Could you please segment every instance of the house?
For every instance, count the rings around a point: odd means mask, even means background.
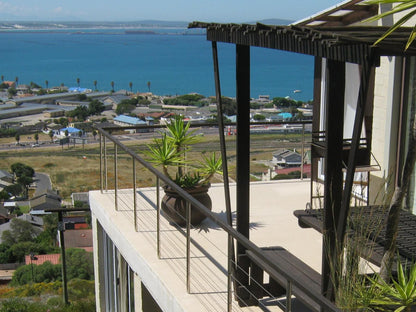
[[[60,264],[60,260],[61,254],[57,253],[59,254],[52,254],[36,255],[38,254],[25,255],[25,264],[28,265],[40,265],[46,262],[49,262],[54,265],[59,264]]]
[[[46,190],[44,193],[37,196],[32,197],[29,202],[30,208],[30,212],[32,215],[39,214],[44,214],[45,210],[59,208],[61,207],[61,198],[56,191],[50,190]]]
[[[61,137],[65,137],[66,130],[68,133],[68,137],[77,137],[81,136],[79,135],[80,131],[82,134],[82,130],[81,130],[77,128],[71,127],[67,127],[59,130],[59,134]]]
[[[8,88],[16,88],[16,82],[14,81],[4,81],[2,82],[3,84],[8,86]]]
[[[237,182],[232,188],[236,210],[231,212],[223,200],[213,196],[215,213],[208,212],[183,191],[180,195],[210,217],[205,226],[198,229],[169,227],[159,215],[159,188],[121,189],[108,190],[106,169],[102,171],[106,178],[101,180],[101,190],[90,193],[93,233],[97,307],[98,311],[122,311],[131,305],[119,305],[127,302],[144,311],[224,311],[228,309],[261,311],[265,300],[269,302],[284,294],[291,298],[293,293],[297,300],[315,311],[340,311],[331,301],[334,287],[331,277],[331,264],[338,264],[340,253],[336,243],[344,239],[352,194],[352,189],[357,173],[364,172],[371,178],[366,182],[369,190],[368,203],[376,203],[375,190],[385,186],[387,191],[399,184],[408,147],[411,114],[414,103],[414,79],[416,48],[411,46],[404,52],[404,45],[412,29],[404,29],[392,39],[387,39],[374,48],[373,44],[387,27],[346,27],[378,13],[378,5],[368,5],[359,0],[350,0],[340,4],[294,25],[288,26],[207,23],[195,22],[190,27],[206,29],[207,40],[211,41],[214,58],[214,73],[219,74],[217,58],[217,41],[236,45],[237,136],[236,140]],[[311,177],[308,199],[304,198],[305,184],[298,181],[279,183],[250,183],[250,49],[255,46],[311,55],[315,58],[314,73],[313,134],[311,148]],[[312,204],[312,183],[321,183],[323,205],[320,237],[313,229],[303,229],[303,235],[286,226],[293,221],[294,217],[282,220],[282,215],[276,213],[279,203],[285,203],[283,211],[299,205],[300,209]],[[406,210],[412,212],[415,183],[410,186]],[[311,258],[319,254],[319,274]],[[219,196],[222,185],[211,189],[212,194]],[[129,150],[134,164],[141,159]],[[266,284],[265,273],[269,276],[266,290],[260,287]],[[372,170],[374,160],[378,163],[378,171]],[[152,309],[145,304],[149,301],[157,307]],[[155,173],[158,186],[162,176]],[[386,174],[392,180],[386,185]],[[410,233],[411,241],[415,240],[415,234]],[[136,170],[132,170],[134,185]],[[235,219],[237,227],[230,226]],[[286,288],[282,293],[278,288]]]
[[[13,183],[14,182],[14,178],[12,174],[4,170],[0,170],[0,185],[9,185]]]
[[[125,115],[117,115],[113,120],[116,125],[125,126],[138,126],[142,125],[142,126],[146,125],[146,122],[136,117],[129,116]]]
[[[85,250],[88,252],[92,252],[93,246],[92,234],[92,230],[90,229],[76,229],[72,230],[66,230],[64,234],[65,248],[80,248]]]
[[[75,202],[79,202],[87,204],[89,203],[89,193],[87,192],[80,192],[78,193],[72,193],[71,196],[72,206],[75,206]]]
[[[111,105],[112,109],[115,110],[120,102],[124,100],[130,100],[131,98],[132,97],[121,94],[112,94],[114,95],[104,97],[104,98],[100,100],[106,107]]]
[[[282,149],[273,153],[273,157],[272,161],[273,163],[281,168],[298,167],[300,167],[302,163],[302,156],[298,153],[295,151],[291,151],[286,149]]]

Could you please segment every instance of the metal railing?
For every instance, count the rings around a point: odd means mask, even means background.
[[[197,209],[210,219],[220,228],[226,232],[228,236],[228,240],[227,297],[227,311],[232,311],[232,282],[235,281],[232,275],[234,263],[231,254],[233,242],[236,241],[252,252],[256,256],[268,266],[272,268],[284,277],[287,281],[287,300],[292,297],[292,288],[295,287],[304,293],[311,300],[321,307],[322,311],[341,311],[332,302],[322,295],[318,295],[310,290],[299,280],[294,279],[286,272],[276,266],[272,258],[264,253],[261,248],[256,245],[208,209],[193,197],[142,158],[142,157],[125,145],[121,143],[117,137],[113,136],[110,132],[138,128],[136,127],[120,127],[102,128],[96,127],[99,134],[100,156],[100,180],[101,192],[108,191],[108,164],[107,141],[112,142],[114,146],[114,206],[117,211],[118,207],[118,162],[117,164],[118,153],[121,151],[130,156],[132,160],[133,171],[132,175],[133,193],[133,202],[134,226],[137,232],[136,175],[136,167],[137,161],[144,168],[156,177],[156,204],[157,216],[156,233],[157,237],[156,242],[156,249],[157,255],[160,259],[160,214],[161,210],[160,203],[160,185],[161,181],[167,186],[178,193],[182,199],[186,201],[186,271],[186,290],[190,293],[190,283],[191,273],[190,268],[191,260],[190,253],[191,237],[190,233],[191,225],[191,207]],[[302,161],[303,164],[304,147],[306,143],[304,139],[305,135],[305,125],[311,122],[284,122],[283,124],[298,124],[302,125]],[[291,310],[290,300],[288,300],[285,308],[286,312]],[[158,126],[148,127],[149,128],[158,128]],[[303,177],[303,166],[301,176]],[[139,127],[142,129],[147,127]]]

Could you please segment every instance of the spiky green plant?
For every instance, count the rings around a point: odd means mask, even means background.
[[[411,307],[416,305],[416,263],[413,263],[409,270],[406,273],[399,259],[397,262],[397,279],[392,279],[392,283],[388,283],[378,276],[369,279],[372,284],[380,290],[380,295],[371,300],[370,305],[375,307],[384,311],[392,311],[396,312],[405,311],[411,311]]]
[[[221,157],[217,157],[216,153],[213,152],[209,157],[204,155],[203,156],[203,161],[199,163],[201,167],[199,171],[204,174],[204,181],[210,181],[210,180],[214,175],[216,173],[222,174],[222,159]]]
[[[186,153],[191,149],[191,145],[199,141],[199,136],[195,134],[195,130],[190,130],[190,123],[185,123],[183,116],[176,116],[173,120],[166,125],[166,132],[160,132],[161,138],[154,139],[153,144],[147,145],[150,150],[145,153],[149,157],[149,161],[162,166],[163,172],[167,177],[183,188],[193,187],[199,184],[207,184],[216,172],[222,174],[222,159],[217,157],[215,153],[209,156],[202,156],[203,160],[195,164],[189,163],[186,159]],[[176,176],[174,180],[169,173],[169,167],[176,167]],[[193,171],[185,172],[184,167],[186,164]]]
[[[375,21],[387,16],[406,11],[409,11],[388,29],[373,45],[376,45],[386,38],[412,18],[416,13],[416,0],[368,0],[365,4],[378,4],[376,5],[385,4],[393,4],[397,3],[398,5],[394,7],[390,10],[379,14],[370,18],[364,21],[367,22]],[[416,25],[415,25],[409,37],[404,50],[407,50],[412,43],[416,37]]]
[[[162,138],[158,139],[154,139],[152,144],[146,146],[150,149],[145,153],[150,157],[149,161],[162,166],[163,172],[169,179],[172,179],[168,171],[168,166],[177,166],[183,162],[183,156],[182,158],[183,151],[178,151],[175,146],[173,141],[167,139],[166,134],[162,134]]]

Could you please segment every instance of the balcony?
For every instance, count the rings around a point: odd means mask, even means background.
[[[302,281],[292,277],[290,273],[283,270],[269,257],[262,252],[262,247],[281,246],[316,271],[320,273],[322,250],[322,235],[312,229],[303,229],[298,226],[297,219],[292,213],[296,210],[303,209],[310,198],[310,180],[292,180],[261,182],[252,182],[250,188],[250,236],[248,240],[227,223],[224,184],[212,184],[209,193],[213,204],[211,212],[164,176],[104,129],[99,129],[101,152],[101,180],[102,190],[89,192],[95,238],[94,250],[96,273],[96,284],[100,289],[105,281],[101,276],[107,268],[102,269],[108,262],[102,254],[105,247],[100,239],[101,231],[108,236],[131,270],[145,287],[162,311],[291,311],[311,311],[308,307],[322,307],[329,311],[338,311],[327,299],[302,285]],[[252,300],[245,300],[236,289],[242,287],[249,293],[249,297],[255,297],[250,286],[242,284],[234,274],[236,270],[240,270],[239,261],[234,259],[234,244],[241,244],[263,263],[283,276],[287,282],[285,295],[276,296],[267,289],[261,289],[262,296],[253,304]],[[186,227],[180,227],[169,223],[160,212],[160,202],[163,195],[160,183],[165,183],[177,189],[189,203],[195,206],[208,217],[200,226],[193,227],[188,221]],[[123,188],[119,179],[117,158],[131,156],[131,176],[133,188]],[[139,165],[141,170],[147,170],[154,174],[153,187],[136,188],[136,177]],[[97,291],[97,304],[103,311],[109,307],[98,302],[107,300],[104,288]],[[236,184],[231,183],[229,189],[233,216],[235,213]],[[291,288],[303,290],[308,299],[292,296]],[[259,287],[249,271],[244,273],[251,286]],[[114,147],[112,156],[107,151],[108,141],[112,142]],[[265,281],[272,279],[265,270]],[[119,284],[119,279],[115,278],[115,283]],[[112,183],[113,190],[108,187]]]

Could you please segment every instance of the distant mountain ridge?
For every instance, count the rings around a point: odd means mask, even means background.
[[[189,22],[181,21],[170,21],[148,20],[142,20],[138,21],[114,22],[99,22],[69,21],[65,22],[45,21],[8,21],[0,22],[0,29],[51,29],[62,29],[85,28],[133,28],[156,27],[166,27],[187,28]],[[247,22],[250,24],[260,23],[272,25],[286,25],[291,23],[293,21],[282,19],[266,19],[254,22]]]

